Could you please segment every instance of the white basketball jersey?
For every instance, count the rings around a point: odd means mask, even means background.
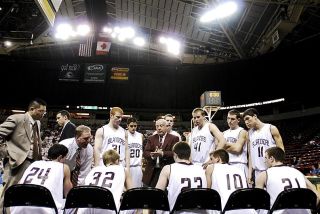
[[[133,186],[134,187],[141,187],[142,185],[142,175],[143,177],[142,170],[142,159],[143,149],[142,134],[138,132],[135,132],[132,136],[132,134],[128,132],[128,146],[130,154],[130,170]]]
[[[250,151],[249,151],[251,156],[252,164],[253,169],[257,170],[262,171],[267,169],[267,165],[265,163],[264,154],[265,156],[265,151],[269,148],[276,146],[276,144],[272,136],[271,131],[271,124],[264,124],[264,125],[260,130],[256,130],[250,129],[248,133],[249,133],[250,147],[249,146]]]
[[[296,169],[286,166],[281,165],[283,166],[275,166],[268,169],[267,170],[267,176],[266,189],[270,196],[271,203],[271,207],[274,203],[274,202],[279,194],[281,192],[286,189],[295,188],[306,188],[306,184],[304,176],[301,172]],[[287,210],[282,210],[276,211],[273,213],[279,214],[283,214],[287,213],[294,214],[309,214],[310,212],[309,210],[303,209],[305,210],[299,209],[291,209]]]
[[[247,147],[246,142],[243,146],[243,148],[242,153],[238,155],[236,154],[229,153],[229,164],[238,163],[240,163],[247,164],[248,160],[247,159]],[[234,130],[230,129],[229,129],[223,132],[224,137],[228,143],[236,143],[239,138],[240,133],[243,129],[241,126]]]
[[[207,123],[200,129],[199,130],[198,126],[193,128],[192,130],[190,139],[191,153],[192,162],[196,164],[202,165],[204,163],[208,160],[209,160],[209,153],[213,150],[215,149],[215,139],[212,135],[209,129],[209,124],[211,123]]]
[[[170,165],[170,176],[167,189],[168,191],[168,198],[170,206],[170,210],[173,210],[172,209],[177,198],[177,197],[183,188],[205,188],[207,187],[207,183],[206,179],[205,172],[201,166],[197,165],[190,164],[184,163],[174,163]],[[191,211],[193,212],[182,212],[185,213],[206,213],[205,211],[201,211],[195,212],[195,210]]]
[[[136,132],[133,134],[132,134],[128,132],[128,146],[130,154],[130,166],[135,166],[140,165],[141,167],[142,157],[143,148],[142,150],[143,143],[142,140],[142,134],[138,132]]]
[[[34,184],[46,187],[51,193],[57,208],[61,214],[64,207],[63,192],[63,188],[64,170],[63,163],[52,161],[36,161],[31,164],[26,170],[23,175],[19,183],[26,184]],[[10,209],[12,214],[29,213],[54,213],[52,209],[48,208],[36,207],[38,208],[32,207],[14,207]]]
[[[113,129],[107,124],[102,127],[103,129],[103,140],[101,152],[101,156],[100,165],[103,165],[102,156],[105,151],[112,149],[116,150],[119,154],[120,156],[120,160],[122,163],[125,159],[125,130],[121,127],[119,126],[117,130]]]
[[[121,165],[111,165],[107,167],[105,166],[98,166],[92,169],[85,179],[85,185],[96,186],[104,187],[104,188],[108,189],[112,192],[117,209],[119,210],[120,204],[120,199],[124,189],[125,177],[125,170],[123,166]],[[78,210],[78,213],[88,214],[113,213],[115,213],[110,210],[96,209],[88,208],[83,208]]]

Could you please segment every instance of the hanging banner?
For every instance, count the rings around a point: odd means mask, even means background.
[[[114,80],[128,80],[129,76],[129,68],[123,68],[117,67],[113,67],[111,70],[111,79]]]
[[[105,82],[106,70],[106,65],[102,64],[96,64],[98,63],[92,64],[94,63],[87,63],[89,64],[85,64],[84,78],[84,82],[91,83],[103,83]]]
[[[81,68],[80,64],[62,64],[61,66],[60,64],[60,68],[59,79],[61,81],[71,81],[78,82],[80,79],[80,68]]]

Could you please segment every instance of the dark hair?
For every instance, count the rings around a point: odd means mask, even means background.
[[[70,119],[70,113],[66,110],[62,110],[60,111],[56,114],[61,114],[63,116],[67,116],[68,119]]]
[[[286,161],[285,160],[285,154],[284,150],[279,147],[270,147],[272,148],[268,148],[266,151],[267,155],[268,153],[269,158],[272,157],[277,161],[282,162]]]
[[[231,110],[227,113],[231,115],[236,115],[236,118],[239,119],[241,118],[240,112],[238,110],[234,109]]]
[[[228,152],[224,151],[226,150],[220,149],[218,150],[216,150],[210,153],[210,155],[214,155],[212,156],[216,158],[219,157],[221,159],[222,163],[228,163],[229,161],[229,156]]]
[[[246,109],[243,113],[243,117],[248,116],[246,115],[252,116],[256,115],[258,118],[259,114],[258,111],[254,108],[248,108],[250,109]]]
[[[55,144],[49,148],[48,153],[48,157],[50,160],[54,160],[58,158],[61,154],[63,158],[64,157],[66,156],[68,152],[68,148],[65,146],[61,144]]]
[[[127,119],[127,125],[128,125],[133,122],[133,123],[137,123],[137,119],[133,117],[131,117]]]
[[[191,148],[190,148],[189,144],[183,141],[181,141],[177,143],[173,146],[173,151],[176,155],[177,153],[178,158],[181,159],[185,160],[189,160],[191,152]]]
[[[43,100],[39,98],[36,98],[30,102],[28,106],[28,110],[30,110],[32,108],[40,108],[41,104],[43,106],[47,106],[47,103]]]

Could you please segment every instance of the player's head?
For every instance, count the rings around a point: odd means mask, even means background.
[[[110,121],[114,127],[114,128],[118,128],[121,122],[123,114],[124,114],[123,110],[119,107],[112,107],[112,109],[110,111]]]
[[[240,112],[238,110],[234,109],[233,109],[229,111],[227,116],[227,120],[228,126],[232,129],[234,129],[238,127],[239,126],[240,118],[241,120]]]
[[[112,149],[111,149],[104,152],[103,157],[103,161],[104,165],[118,165],[119,163],[120,156],[119,155],[117,151]]]
[[[224,151],[226,150],[220,149],[218,150],[216,150],[212,152],[210,152],[210,158],[213,163],[228,163],[229,161],[229,156],[228,152]]]
[[[195,108],[192,113],[193,121],[194,125],[197,126],[202,126],[204,124],[205,120],[206,113],[203,109],[199,108]]]
[[[65,158],[68,153],[68,148],[65,146],[61,144],[55,144],[49,148],[48,153],[48,158],[51,160],[56,160],[60,162],[64,162]]]
[[[250,108],[246,110],[243,113],[243,118],[246,125],[249,129],[255,127],[257,123],[259,114],[257,110],[254,108]]]
[[[132,134],[134,134],[137,128],[137,119],[133,117],[131,117],[127,119],[127,125],[128,131]]]
[[[285,160],[285,154],[284,150],[279,147],[270,147],[272,148],[268,148],[265,152],[265,162],[268,167],[274,166],[277,163],[283,163]]]
[[[173,146],[174,157],[175,161],[177,156],[180,159],[185,160],[189,160],[190,158],[191,150],[189,144],[183,141],[181,141],[177,143]]]

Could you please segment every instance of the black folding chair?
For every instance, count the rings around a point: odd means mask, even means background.
[[[123,193],[123,196],[120,207],[120,211],[136,209],[147,209],[158,210],[169,211],[170,209],[168,199],[166,194],[163,190],[155,188],[149,187],[137,187],[139,188],[134,188],[130,189]]]
[[[308,189],[304,188],[291,188],[293,189],[288,189],[281,192],[277,197],[273,205],[268,213],[269,214],[270,214],[277,210],[288,209],[309,209],[314,212],[315,212],[317,207],[316,202],[317,198],[316,194],[312,191]]]
[[[219,193],[215,190],[208,188],[192,188],[183,191],[179,194],[177,198],[173,208],[170,213],[172,214],[173,213],[177,211],[186,210],[214,210],[221,211],[221,199]]]
[[[256,209],[254,210],[260,209],[269,210],[270,208],[270,196],[267,191],[263,190],[264,189],[252,188],[247,188],[243,189],[239,189],[235,191],[230,195],[222,213],[223,214],[227,211],[241,209]]]
[[[113,196],[112,192],[108,189],[97,186],[76,186],[78,187],[73,187],[69,192],[67,196],[64,211],[68,210],[66,209],[87,208],[106,209],[115,211],[115,213],[119,213],[118,212]]]
[[[6,208],[16,206],[27,206],[44,207],[54,209],[55,213],[58,213],[58,211],[54,200],[52,196],[50,191],[45,187],[39,185],[31,184],[15,184],[17,185],[10,186],[6,191],[4,197],[3,213],[6,213]]]

